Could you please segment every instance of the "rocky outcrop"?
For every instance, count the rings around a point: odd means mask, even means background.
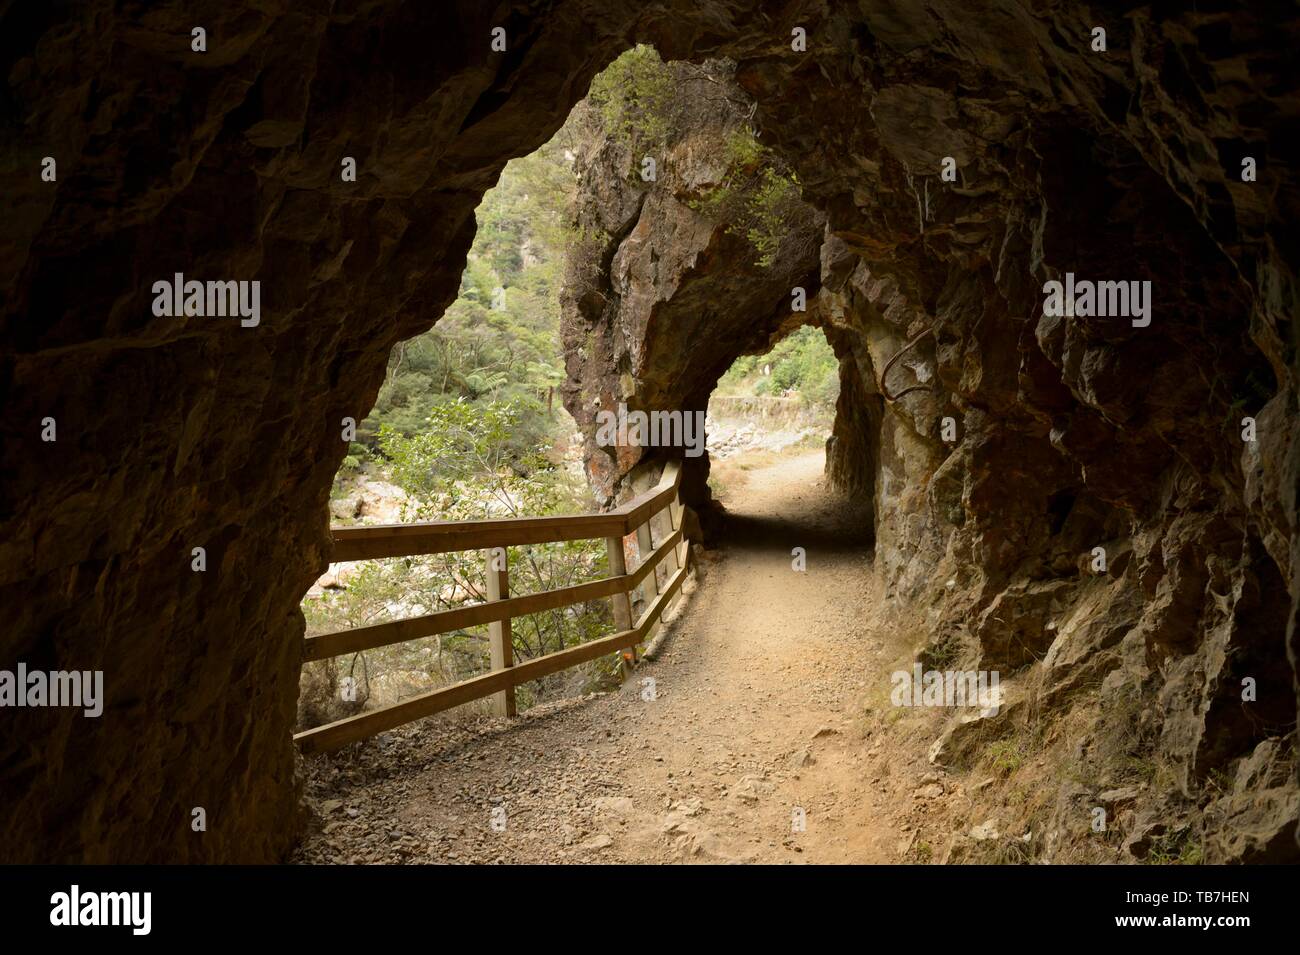
[[[296,835],[293,728],[303,628],[298,601],[329,561],[327,495],[344,453],[343,418],[362,419],[375,399],[393,343],[429,328],[456,294],[480,199],[508,159],[539,147],[559,127],[596,72],[657,20],[639,4],[560,3],[541,16],[510,4],[381,2],[348,9],[274,1],[267,3],[9,5],[0,15],[0,58],[8,83],[0,115],[0,173],[7,206],[0,247],[0,667],[104,670],[105,712],[96,720],[69,709],[6,711],[0,734],[0,856],[6,861],[268,861],[282,857]],[[153,315],[151,285],[178,272],[193,280],[261,281],[261,322]],[[491,50],[493,27],[507,29],[508,51]],[[206,571],[191,570],[194,547],[206,547]],[[46,417],[57,423],[57,442],[40,440]],[[193,51],[193,29],[206,30],[206,53]],[[192,829],[194,808],[206,809],[207,831]],[[347,156],[356,159],[356,182],[341,177]],[[688,26],[678,40],[684,53],[700,27]],[[41,179],[46,156],[56,160],[54,182]]]
[[[0,740],[4,860],[269,860],[283,854],[294,835],[293,724],[302,621],[297,601],[328,562],[328,487],[344,452],[342,418],[362,418],[375,398],[392,344],[428,328],[455,295],[479,200],[506,161],[545,142],[600,68],[635,41],[654,43],[666,59],[731,58],[765,143],[791,165],[837,247],[753,273],[717,267],[731,240],[681,207],[694,186],[671,171],[651,191],[632,185],[597,238],[599,274],[566,341],[570,405],[585,428],[596,405],[699,408],[730,360],[781,333],[790,285],[822,286],[813,318],[833,329],[855,404],[836,440],[838,469],[869,453],[880,562],[892,593],[923,608],[932,631],[1006,667],[1040,655],[1068,694],[1077,659],[1099,675],[1101,703],[1138,698],[1153,738],[1187,794],[1216,772],[1238,779],[1213,818],[1247,820],[1236,837],[1225,822],[1210,843],[1222,859],[1294,857],[1293,784],[1244,770],[1267,740],[1294,738],[1299,583],[1296,292],[1294,14],[1211,4],[1180,12],[987,2],[785,4],[778,14],[738,0],[646,3],[562,1],[546,5],[377,2],[353,9],[273,2],[122,10],[113,4],[13,5],[0,16],[0,57],[8,80],[0,170],[10,211],[0,236],[0,644],[5,665],[105,670],[106,710],[98,721],[51,708],[7,716]],[[152,314],[150,285],[180,272],[194,279],[262,282],[261,324]],[[1042,284],[1071,272],[1089,280],[1151,280],[1152,322],[1042,315]],[[894,387],[928,386],[887,402],[875,379],[898,347],[924,331]],[[1092,599],[1122,608],[1127,630],[1094,626],[1071,610]],[[1076,569],[1095,545],[1130,554],[1102,580]],[[1010,644],[986,615],[994,605],[1013,610],[1021,638]],[[603,487],[635,462],[614,462],[591,472]],[[1256,419],[1258,442],[1242,444],[1240,418]],[[1238,700],[1243,677],[1257,680],[1257,703]],[[207,548],[207,570],[191,571],[192,548]],[[791,50],[792,28],[807,31],[808,52]],[[356,182],[339,177],[344,157],[357,159]],[[193,808],[207,809],[207,832],[191,829]],[[42,181],[43,157],[57,160],[57,180]],[[206,53],[192,51],[193,28],[206,29]],[[44,418],[57,422],[57,442],[41,441]],[[506,30],[507,50],[491,49],[494,26]],[[954,159],[956,182],[939,178],[945,156]],[[1242,181],[1244,158],[1257,162],[1257,181]]]
[[[620,405],[632,411],[677,411],[704,416],[713,387],[739,354],[763,352],[807,320],[807,302],[817,295],[822,218],[807,206],[791,227],[773,264],[760,266],[758,252],[725,218],[703,207],[706,197],[728,186],[728,141],[746,129],[748,100],[732,81],[733,63],[711,60],[702,65],[672,64],[663,67],[678,95],[674,109],[664,112],[668,128],[661,141],[649,144],[607,128],[609,122],[596,115],[577,161],[580,183],[575,227],[582,243],[572,254],[563,298],[563,336],[567,368],[564,402],[586,436],[585,461],[590,482],[600,497],[610,501],[632,486],[625,479],[639,468],[684,455],[686,448],[599,444],[595,417],[601,412],[617,413]],[[707,485],[708,455],[684,456],[683,495],[711,531],[716,529]],[[656,162],[652,179],[642,169],[647,158]],[[800,289],[803,303],[795,303],[793,290]]]
[[[1215,11],[1157,20],[1145,11],[1105,22],[1063,11],[1036,17],[1012,4],[988,4],[968,17],[895,4],[798,20],[815,40],[807,62],[778,42],[739,54],[736,80],[754,99],[765,142],[796,167],[805,200],[826,214],[819,297],[807,320],[823,324],[842,361],[842,398],[827,467],[839,485],[876,497],[876,562],[887,593],[924,620],[932,650],[960,645],[967,664],[1014,674],[1030,668],[1057,706],[1098,691],[1103,708],[1143,713],[1142,756],[1175,781],[1184,804],[1160,804],[1164,816],[1195,816],[1209,795],[1208,781],[1233,771],[1266,738],[1294,739],[1296,414],[1293,263],[1284,250],[1285,209],[1297,199],[1275,97],[1294,100],[1295,83],[1265,81],[1281,64],[1268,32],[1296,27]],[[1206,854],[1220,861],[1296,854],[1293,799],[1234,790],[1232,807],[1213,819],[1250,818],[1250,839],[1211,829]],[[1151,282],[1150,314],[1057,315],[1045,309],[1045,282]],[[642,388],[642,368],[672,368],[678,397],[700,382],[692,368],[701,339],[642,335],[625,323],[617,336],[638,364],[621,368],[623,393]],[[1098,774],[1138,755],[1108,751],[1104,719],[1079,742],[1098,741],[1091,764]],[[616,380],[608,371],[582,366],[583,394]],[[733,357],[753,347],[729,328],[715,339]],[[737,303],[760,333],[771,327],[763,312]],[[1231,77],[1246,61],[1260,65],[1252,84]],[[618,299],[638,303],[643,293],[634,275]],[[655,308],[671,315],[674,276]],[[1089,41],[1098,25],[1108,32],[1104,53]],[[1247,156],[1260,170],[1257,181],[1242,180]]]

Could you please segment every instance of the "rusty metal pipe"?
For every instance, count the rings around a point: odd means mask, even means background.
[[[887,362],[878,379],[878,389],[887,402],[893,403],[910,393],[914,391],[929,391],[933,390],[930,386],[919,384],[908,387],[894,396],[890,393],[885,383],[886,377],[896,361],[924,337],[933,332],[932,328],[927,327],[903,345]]]

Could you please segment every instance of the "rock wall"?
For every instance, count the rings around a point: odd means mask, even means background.
[[[1284,121],[1265,100],[1295,98],[1268,35],[1295,27],[1268,16],[1205,11],[1155,23],[1144,10],[1107,23],[1108,55],[1095,54],[1085,40],[1095,23],[1057,11],[1049,21],[990,5],[978,39],[969,26],[914,8],[866,13],[860,53],[821,59],[802,94],[841,116],[868,102],[846,150],[844,129],[815,129],[767,68],[741,66],[737,76],[763,105],[765,128],[798,162],[809,200],[828,212],[828,229],[861,258],[852,273],[825,293],[838,321],[864,329],[874,370],[917,332],[926,331],[890,390],[929,381],[891,405],[881,440],[877,554],[891,591],[926,607],[933,646],[956,640],[980,667],[1012,673],[1012,699],[1030,696],[1028,665],[1036,662],[1034,700],[1056,703],[1098,685],[1102,709],[1139,699],[1155,760],[1170,771],[1178,794],[1137,809],[1129,834],[1138,847],[1144,819],[1208,816],[1210,859],[1291,859],[1300,798],[1274,774],[1242,782],[1239,767],[1294,740],[1294,668],[1286,662],[1288,624],[1294,641],[1294,565],[1295,431],[1294,264],[1284,254],[1284,209],[1295,200]],[[1043,314],[1043,284],[1070,271],[1080,278],[1151,280],[1154,300],[1149,327],[1120,318],[1054,318]],[[938,43],[967,51],[940,83],[916,69]],[[1086,758],[1104,748],[1104,721],[1078,740]],[[1080,559],[1104,546],[1115,562],[1100,576]],[[1270,168],[1255,184],[1240,181],[1245,155]],[[851,36],[856,25],[847,17],[820,25],[822,35]],[[956,159],[957,182],[946,184],[935,175],[947,155]],[[945,414],[957,419],[956,441],[935,441]],[[1262,429],[1253,444],[1240,437],[1246,415]],[[1059,829],[1085,812],[1071,804],[1052,823]],[[1258,700],[1242,703],[1243,678],[1255,680]],[[1239,780],[1207,795],[1212,773]]]
[[[1297,438],[1294,262],[1286,213],[1297,202],[1289,135],[1296,98],[1276,41],[1297,27],[1272,11],[1204,11],[1155,18],[1147,9],[1108,19],[1059,8],[1036,16],[1015,4],[990,3],[951,14],[915,5],[879,4],[790,15],[767,47],[738,52],[737,83],[755,99],[765,142],[796,166],[806,200],[826,214],[819,301],[810,320],[823,325],[842,360],[843,398],[827,465],[839,485],[876,496],[876,565],[887,596],[925,624],[921,656],[1001,671],[1011,701],[998,719],[1009,724],[1028,706],[1131,714],[1162,778],[1125,818],[1126,849],[1141,856],[1153,830],[1203,823],[1207,857],[1215,861],[1295,858],[1300,799],[1294,782]],[[686,377],[702,342],[693,331],[671,340],[627,321],[644,295],[635,274],[601,314],[633,364],[580,367],[581,392],[637,393],[660,366]],[[1044,284],[1070,274],[1095,281],[1150,281],[1151,316],[1054,316],[1044,311]],[[1093,783],[1062,796],[1045,853],[1117,770],[1106,742],[1114,727],[1100,717],[1073,734]],[[656,275],[655,309],[672,315],[678,276]],[[784,30],[797,23],[813,38],[806,59],[789,50]],[[728,326],[721,365],[752,348]],[[962,747],[949,735],[936,750],[937,760],[959,762]],[[718,262],[707,281],[723,287],[730,262]],[[1107,28],[1107,51],[1092,49],[1093,27]],[[750,311],[757,333],[772,327],[764,309]],[[679,380],[673,399],[712,379]],[[1242,181],[1244,158],[1256,161],[1258,180]],[[1255,420],[1257,440],[1243,441],[1244,418]],[[1107,569],[1093,566],[1094,547],[1107,552]],[[1244,680],[1253,681],[1256,699],[1243,702]],[[940,177],[947,159],[956,181]]]
[[[575,227],[583,242],[572,252],[562,302],[562,333],[566,359],[565,404],[584,434],[586,470],[597,495],[608,502],[631,491],[630,474],[639,476],[668,457],[683,457],[683,497],[711,534],[719,530],[707,487],[708,455],[684,455],[684,448],[602,444],[598,439],[597,415],[624,407],[632,411],[680,411],[703,418],[713,387],[739,354],[762,352],[808,320],[807,302],[816,297],[820,272],[821,216],[805,206],[771,266],[759,266],[757,251],[723,219],[700,204],[727,180],[727,140],[745,126],[748,100],[732,80],[733,63],[713,61],[697,66],[673,63],[664,67],[677,94],[663,121],[669,126],[662,142],[647,144],[606,129],[608,121],[595,114],[577,162],[580,184]],[[805,289],[805,309],[796,312],[792,289]],[[653,179],[641,173],[646,156],[657,163]]]
[[[6,71],[0,173],[9,210],[0,237],[0,666],[105,670],[106,710],[98,720],[55,709],[9,711],[0,734],[3,861],[263,861],[279,857],[294,839],[293,724],[304,591],[327,564],[327,489],[344,452],[342,418],[362,418],[375,398],[392,344],[428,328],[455,294],[479,200],[508,159],[536,148],[558,127],[597,71],[635,41],[654,43],[666,59],[732,58],[766,141],[792,164],[838,247],[807,264],[845,367],[860,369],[864,449],[874,449],[880,559],[893,593],[926,609],[936,638],[951,634],[988,666],[1039,660],[1053,694],[1137,692],[1184,795],[1214,770],[1235,780],[1208,808],[1217,858],[1279,858],[1294,853],[1293,736],[1300,550],[1294,530],[1300,458],[1296,388],[1296,75],[1289,62],[1298,31],[1294,9],[1198,3],[1193,11],[1031,5],[1013,0],[827,3],[666,2],[214,3],[129,8],[103,1],[75,5],[13,4],[0,13],[0,60]],[[656,277],[649,256],[616,249],[616,274],[645,285],[649,301],[581,309],[594,332],[568,340],[571,408],[632,398],[640,407],[699,407],[733,356],[781,332],[774,297],[806,269],[733,281],[718,269],[681,283]],[[1152,324],[1042,317],[1041,285],[1070,270],[1085,278],[1153,281]],[[153,316],[150,285],[179,271],[189,278],[262,282],[261,324]],[[724,239],[677,210],[683,234],[661,234],[643,207],[610,220],[687,263],[729,253]],[[888,404],[876,394],[875,375],[899,344],[925,329],[906,376],[929,372],[931,387]],[[1087,577],[1070,568],[1095,543],[1109,545],[1112,571]],[[1249,712],[1234,698],[1242,674],[1258,675],[1260,705]],[[933,428],[946,415],[958,419],[957,441],[945,443]],[[1258,445],[1242,446],[1238,420],[1258,419]],[[672,206],[672,180],[636,201]],[[936,595],[925,588],[950,568],[957,586]],[[1258,181],[1241,182],[1242,155],[1257,159]],[[942,157],[956,160],[957,183],[939,180]],[[808,52],[791,51],[791,28],[807,30]],[[1089,48],[1094,26],[1107,28],[1107,52]],[[191,830],[192,808],[207,809],[208,831]],[[207,571],[190,570],[195,546],[207,548]],[[356,182],[340,179],[343,158],[357,159]],[[57,421],[57,442],[40,440],[45,417]],[[491,50],[494,26],[506,29],[507,51]],[[206,29],[206,52],[192,50],[192,28]],[[45,156],[57,160],[57,180],[41,180]]]
[[[655,35],[657,14],[634,4],[523,4],[399,2],[203,2],[125,7],[104,1],[79,4],[10,4],[0,11],[0,63],[9,82],[0,109],[0,170],[6,207],[0,245],[0,668],[103,670],[106,701],[99,719],[68,709],[6,710],[0,732],[0,856],[5,862],[268,861],[282,857],[296,835],[293,726],[303,624],[298,601],[327,564],[328,490],[345,451],[342,418],[361,420],[373,403],[393,344],[428,328],[456,294],[480,199],[507,160],[537,148],[559,127],[594,75],[638,34]],[[229,318],[155,318],[151,286],[179,272],[191,279],[261,281],[261,323],[248,329]],[[682,3],[678,40],[690,46],[699,22]],[[507,29],[507,52],[490,49],[495,25]],[[207,548],[207,571],[190,570],[194,547]],[[195,807],[207,810],[207,832],[190,827]],[[40,440],[46,417],[56,420],[57,442]],[[356,182],[341,179],[344,157],[356,159]],[[56,159],[55,182],[41,180],[45,156]],[[195,27],[206,30],[206,53],[191,48]]]

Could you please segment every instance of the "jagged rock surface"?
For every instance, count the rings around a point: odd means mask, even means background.
[[[585,457],[589,481],[602,499],[611,500],[632,486],[624,481],[644,461],[649,464],[684,450],[597,444],[596,415],[601,412],[617,413],[621,405],[633,411],[677,411],[704,416],[713,387],[739,354],[762,352],[803,323],[806,314],[792,314],[792,290],[799,287],[810,301],[818,289],[822,218],[811,209],[792,226],[771,266],[759,266],[755,249],[723,221],[698,208],[703,197],[722,187],[728,171],[727,141],[745,122],[733,104],[745,95],[733,84],[731,64],[711,62],[699,67],[683,64],[669,65],[679,98],[668,133],[657,151],[658,175],[649,182],[639,172],[643,158],[634,141],[599,130],[577,160],[580,181],[576,228],[585,241],[571,256],[562,302],[566,361],[565,404],[586,436]],[[709,525],[708,458],[685,456],[682,496]]]
[[[1042,659],[1046,698],[1060,702],[1090,683],[1104,713],[1143,709],[1143,756],[1170,773],[1186,802],[1161,806],[1164,814],[1196,815],[1196,795],[1277,734],[1294,736],[1296,414],[1294,262],[1287,255],[1285,210],[1296,201],[1285,132],[1297,103],[1269,33],[1296,25],[1207,10],[1156,22],[1145,11],[1107,22],[1109,54],[1090,50],[1091,22],[1059,11],[1037,18],[1014,5],[989,4],[975,17],[946,16],[925,8],[882,5],[816,20],[815,70],[776,46],[740,54],[736,80],[756,99],[765,141],[797,167],[806,199],[828,216],[818,306],[807,319],[824,326],[842,362],[842,395],[827,467],[836,484],[876,496],[876,561],[888,593],[926,618],[930,651],[956,642],[969,664],[1014,674]],[[634,314],[643,294],[634,277],[611,307],[623,353],[638,355],[629,380],[583,367],[584,394],[609,384],[633,394],[651,377],[676,381],[678,398],[700,383],[694,364],[700,348],[747,352],[743,336],[635,336]],[[1295,857],[1295,801],[1266,787],[1250,796],[1239,788],[1205,834],[1207,859]],[[1093,280],[1151,280],[1152,322],[1139,328],[1127,316],[1054,318],[1043,314],[1043,284],[1068,272]],[[680,279],[723,286],[732,263],[716,260]],[[1268,184],[1241,182],[1241,159],[1268,156]],[[1109,725],[1100,718],[1080,742],[1105,755]],[[1087,557],[1103,546],[1111,562],[1099,579]],[[956,160],[959,181],[946,184],[938,174],[945,156]],[[1258,441],[1241,440],[1246,416],[1257,421]],[[1230,819],[1249,819],[1250,836],[1230,833]],[[773,326],[760,309],[750,313],[757,333]],[[1257,699],[1242,701],[1244,680],[1254,680]]]

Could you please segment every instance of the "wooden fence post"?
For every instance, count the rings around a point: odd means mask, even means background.
[[[612,595],[612,607],[616,631],[625,631],[633,628],[630,595],[626,592]],[[606,537],[606,543],[610,576],[627,574],[626,562],[622,537]],[[624,673],[628,672],[630,663],[636,662],[637,654],[635,643],[630,649],[631,661],[624,655]]]
[[[489,626],[490,670],[460,682],[295,734],[294,739],[302,753],[326,751],[476,700],[492,698],[494,711],[510,718],[516,714],[516,686],[618,652],[627,664],[636,659],[636,645],[653,639],[664,614],[679,596],[690,564],[690,551],[684,539],[670,553],[663,543],[680,530],[684,510],[678,496],[680,462],[669,462],[658,482],[613,512],[409,525],[332,528],[335,562],[442,553],[486,553],[484,599],[481,603],[305,638],[304,655],[308,660],[323,659],[485,625]],[[508,576],[507,547],[550,542],[606,539],[610,578],[511,597]],[[512,618],[606,598],[614,598],[613,611],[618,632],[516,663],[513,659]],[[624,545],[635,532],[642,561],[634,571],[647,604],[638,620],[633,620],[634,605],[623,587],[628,577]],[[655,558],[654,535],[658,533],[663,553]],[[665,581],[658,580],[658,563],[665,561]],[[665,534],[662,513],[666,508],[670,533]]]
[[[661,529],[661,538],[665,540],[677,530],[678,522],[674,512],[675,499],[667,504],[658,516],[661,520]],[[674,546],[666,556],[671,565],[666,570],[666,578],[671,579],[672,575],[681,567],[678,550],[680,544]]]
[[[655,515],[651,515],[646,521],[637,527],[636,533],[639,556],[639,564],[645,563],[653,553],[654,547],[650,524]],[[658,574],[659,567],[655,566],[648,574],[642,584],[642,597],[647,608],[659,593]],[[645,636],[647,642],[651,640],[658,627],[657,623],[649,628]],[[634,657],[638,649],[633,646]]]
[[[488,549],[486,563],[487,601],[496,601],[509,597],[507,550],[503,547]],[[492,671],[513,667],[512,627],[510,618],[488,624]],[[516,717],[515,688],[511,686],[493,695],[493,709],[495,716]]]
[[[639,556],[639,562],[643,563],[652,555],[654,548],[651,531],[650,519],[647,520],[636,528],[636,534]],[[642,585],[642,598],[648,605],[659,592],[657,573],[657,567],[648,574]]]
[[[627,570],[622,537],[608,537],[606,543],[610,576],[627,575]],[[632,626],[631,605],[628,593],[624,592],[612,595],[614,623],[618,631],[630,630]]]
[[[677,497],[669,504],[668,511],[673,530],[675,531],[683,526],[685,507]],[[688,558],[689,542],[684,533],[678,545],[674,549],[674,556],[678,567],[684,567]]]

